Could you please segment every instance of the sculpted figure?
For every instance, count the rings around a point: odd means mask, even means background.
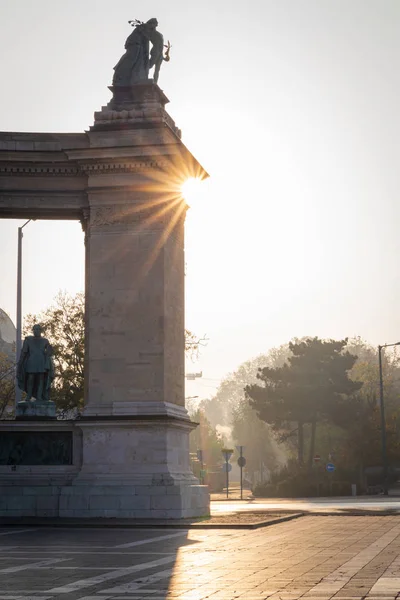
[[[154,82],[157,83],[158,81],[160,68],[163,61],[167,62],[170,60],[169,53],[171,47],[169,41],[167,46],[164,45],[163,35],[154,28],[149,34],[149,38],[152,44],[150,55],[149,70],[154,66],[155,67],[153,77]],[[165,46],[167,49],[165,56],[163,54],[163,50]]]
[[[17,372],[18,385],[20,389],[26,392],[27,396],[26,400],[31,401],[34,397],[37,402],[49,402],[50,389],[52,381],[54,378],[54,366],[52,356],[52,348],[47,339],[42,336],[42,327],[36,323],[33,327],[33,336],[27,336],[24,341],[18,365]]]
[[[161,64],[163,60],[169,61],[169,54],[170,44],[168,43],[166,56],[163,58],[163,51],[164,43],[162,34],[157,31],[158,22],[156,18],[152,18],[145,23],[136,20],[128,22],[135,28],[126,41],[125,46],[125,53],[114,68],[113,86],[129,86],[140,81],[147,80],[149,76],[149,69],[155,66],[154,80],[157,84]],[[150,53],[149,46],[149,41],[153,45]]]

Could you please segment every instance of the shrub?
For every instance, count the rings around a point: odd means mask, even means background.
[[[253,495],[256,497],[260,497],[271,498],[277,497],[277,487],[275,484],[269,483],[261,483],[256,485],[253,491]]]

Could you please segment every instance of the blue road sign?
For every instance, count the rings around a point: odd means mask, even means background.
[[[328,472],[332,472],[335,471],[335,465],[332,463],[327,463],[326,465],[326,469]]]
[[[232,465],[229,463],[224,463],[222,466],[222,470],[225,472],[230,472],[232,469]]]

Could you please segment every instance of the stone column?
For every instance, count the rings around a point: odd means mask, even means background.
[[[87,289],[88,301],[88,396],[86,400],[85,416],[159,414],[185,417],[184,402],[184,260],[183,235],[185,204],[179,196],[163,198],[161,194],[156,196],[139,194],[127,189],[89,193],[90,217],[87,242],[89,256]],[[120,203],[121,198],[131,202]]]
[[[181,142],[179,132],[164,108],[166,98],[155,84],[139,85],[138,102],[132,102],[129,110],[116,106],[115,102],[96,116],[95,125],[89,133],[90,148],[73,154],[88,178],[89,217],[86,230],[87,275],[86,280],[87,394],[83,416],[79,423],[83,433],[83,464],[72,493],[64,501],[62,516],[101,516],[177,518],[208,514],[209,508],[208,490],[192,474],[189,461],[189,434],[194,426],[188,417],[184,401],[184,224],[186,205],[180,193],[181,182],[201,168]]]

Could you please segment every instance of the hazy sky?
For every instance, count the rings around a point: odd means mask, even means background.
[[[203,370],[204,380],[187,383],[187,395],[210,396],[221,378],[245,360],[297,336],[312,335],[337,338],[359,334],[374,344],[400,340],[400,285],[398,264],[400,251],[399,158],[400,132],[399,108],[400,76],[400,0],[249,0],[155,1],[99,0],[0,0],[0,130],[82,132],[93,123],[93,112],[109,101],[113,67],[123,52],[124,41],[131,31],[128,19],[158,17],[160,31],[172,42],[171,61],[162,67],[159,84],[170,99],[169,112],[183,131],[183,140],[211,175],[188,214],[186,246],[187,326],[199,334],[207,333],[210,340],[198,363],[187,366],[190,371]],[[38,222],[28,224],[24,238],[24,279],[23,312],[35,312],[48,306],[60,288],[73,292],[83,289],[83,239],[79,223]],[[15,319],[16,237],[19,221],[2,220],[0,224],[0,306]]]

